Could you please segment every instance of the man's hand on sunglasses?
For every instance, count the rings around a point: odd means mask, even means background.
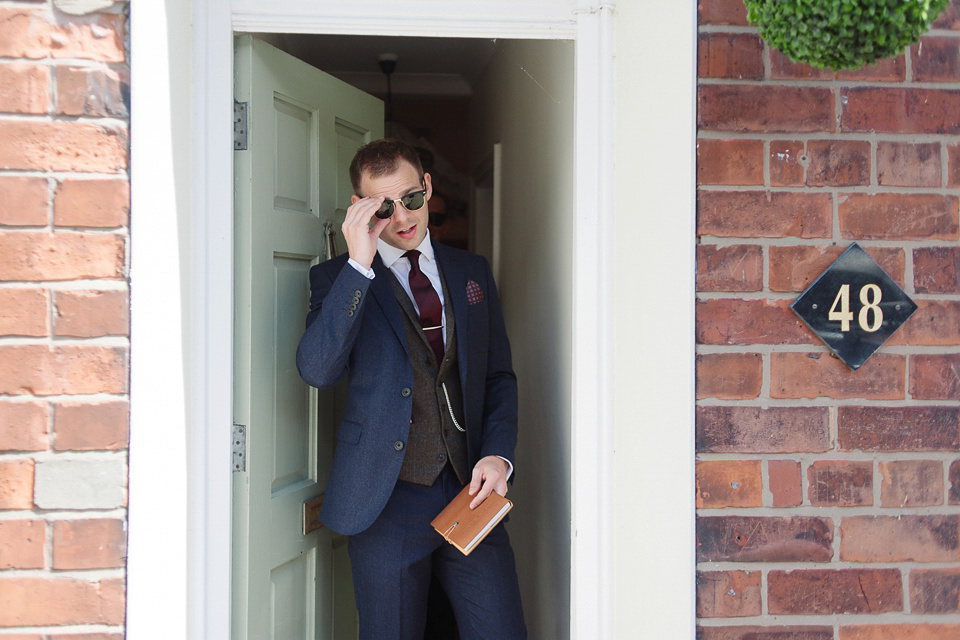
[[[389,218],[383,219],[374,216],[384,202],[384,196],[360,198],[348,208],[341,229],[347,246],[349,257],[365,268],[370,268],[377,251],[377,241],[382,232],[390,222]],[[370,225],[372,219],[375,224]]]

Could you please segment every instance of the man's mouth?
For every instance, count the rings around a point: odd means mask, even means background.
[[[406,229],[398,231],[397,234],[402,237],[406,238],[412,236],[414,233],[417,225],[415,224],[410,227]]]

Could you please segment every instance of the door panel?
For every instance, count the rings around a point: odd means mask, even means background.
[[[315,391],[300,380],[295,364],[295,349],[301,335],[309,297],[308,269],[321,259],[325,221],[339,228],[352,191],[346,169],[358,146],[383,136],[383,103],[248,35],[235,43],[236,99],[248,103],[248,150],[235,153],[236,196],[235,225],[234,421],[246,426],[246,470],[234,474],[233,637],[239,640],[309,640],[356,637],[356,616],[344,539],[323,528],[306,535],[302,534],[302,503],[322,494],[331,461],[337,415],[343,400],[336,390]]]

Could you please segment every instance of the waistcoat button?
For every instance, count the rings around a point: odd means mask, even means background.
[[[404,397],[409,397],[412,393],[410,388],[409,388],[404,387],[401,391],[401,395]]]
[[[394,447],[396,451],[400,451],[404,448],[404,444],[403,442],[398,440],[394,443]]]

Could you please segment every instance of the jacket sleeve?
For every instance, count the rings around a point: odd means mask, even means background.
[[[299,373],[306,382],[316,387],[328,387],[334,385],[345,376],[349,368],[349,356],[358,335],[369,292],[371,280],[346,263],[341,264],[339,270],[333,265],[325,263],[313,267],[310,272],[311,296],[306,329],[298,345],[296,360]]]

